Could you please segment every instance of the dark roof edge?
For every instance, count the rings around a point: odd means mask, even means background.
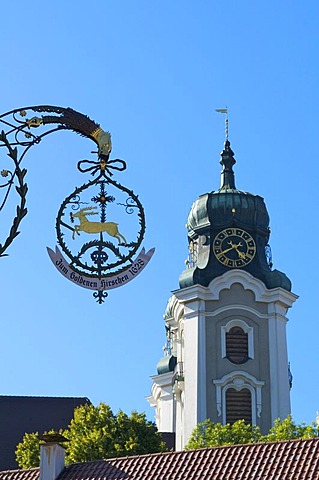
[[[88,401],[91,403],[90,399],[88,397],[68,396],[49,396],[51,395],[44,396],[38,395],[40,396],[34,395],[0,395],[0,399],[3,398],[17,398],[15,399],[22,398],[28,398],[45,399],[49,398],[50,399],[83,399]]]

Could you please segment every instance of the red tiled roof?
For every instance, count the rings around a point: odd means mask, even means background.
[[[211,448],[179,452],[171,452],[119,458],[73,464],[66,467],[59,477],[59,480],[319,480],[319,438],[313,439],[268,443],[253,444]],[[39,474],[39,469],[0,472],[0,480],[38,480]]]

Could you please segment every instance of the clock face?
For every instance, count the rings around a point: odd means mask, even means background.
[[[244,230],[239,228],[227,228],[216,235],[216,236],[213,242],[213,252],[218,261],[229,268],[241,268],[250,263],[254,258],[256,251],[256,245],[254,240],[251,235]]]

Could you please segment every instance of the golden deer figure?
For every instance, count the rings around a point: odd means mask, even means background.
[[[75,234],[80,235],[80,231],[88,233],[99,233],[106,232],[111,236],[117,238],[119,245],[122,240],[125,244],[127,243],[125,237],[119,232],[118,228],[118,224],[114,222],[92,222],[86,218],[90,215],[96,215],[99,213],[92,210],[98,208],[95,206],[91,206],[82,209],[75,213],[71,213],[71,219],[78,218],[80,221],[80,225],[75,225],[73,231],[72,238],[75,239]]]

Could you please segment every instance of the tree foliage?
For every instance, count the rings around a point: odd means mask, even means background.
[[[259,441],[261,435],[259,427],[257,426],[246,424],[244,420],[239,420],[232,424],[223,425],[220,423],[214,423],[210,420],[205,420],[205,421],[197,425],[192,434],[188,443],[185,448],[188,449],[238,444],[245,443],[250,443]]]
[[[272,441],[289,440],[301,438],[311,438],[319,436],[319,430],[318,426],[314,422],[310,425],[306,425],[305,423],[297,424],[293,421],[291,414],[286,419],[280,420],[281,419],[276,419],[273,426],[270,430],[268,434],[264,437],[265,441]]]
[[[185,448],[190,449],[227,445],[242,444],[257,442],[265,442],[287,440],[302,438],[310,438],[319,436],[319,428],[315,424],[307,425],[303,423],[299,424],[295,423],[290,414],[285,420],[276,419],[273,426],[267,435],[262,435],[258,426],[246,424],[244,420],[240,420],[231,425],[229,424],[223,425],[219,423],[214,423],[209,420],[199,423],[192,433],[190,440]]]
[[[68,462],[77,462],[124,455],[130,455],[157,452],[163,449],[161,437],[157,432],[156,428],[153,422],[147,421],[144,413],[138,413],[134,411],[129,416],[120,410],[115,416],[108,405],[102,403],[98,406],[88,405],[81,406],[75,410],[74,418],[71,422],[68,430],[64,432],[65,437],[69,439],[66,449]]]
[[[37,433],[26,433],[23,438],[22,442],[18,444],[15,452],[16,456],[16,460],[18,464],[21,468],[28,468],[35,467],[39,466],[40,458],[40,442],[39,437]]]
[[[66,451],[66,463],[87,461],[118,456],[141,454],[157,452],[164,450],[165,446],[153,422],[147,420],[145,414],[134,411],[129,416],[121,410],[115,415],[107,404],[102,403],[98,406],[88,405],[82,405],[75,409],[74,416],[67,430],[60,432],[70,441],[64,444]],[[16,451],[16,460],[20,467],[27,468],[39,465],[39,446],[40,442],[38,433],[26,433],[22,442],[18,444]]]

